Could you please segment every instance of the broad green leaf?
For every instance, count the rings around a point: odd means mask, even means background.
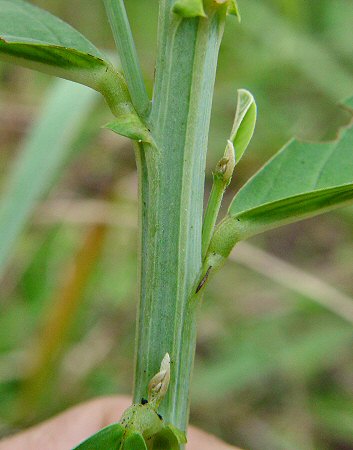
[[[122,425],[118,423],[116,423],[108,426],[93,435],[72,450],[119,450],[123,440],[124,432],[125,431]],[[147,447],[136,447],[136,450],[143,450]],[[125,449],[124,445],[123,449]],[[133,447],[129,447],[132,449]]]
[[[177,0],[174,5],[173,8],[173,12],[183,17],[190,18],[199,16],[203,17],[207,17],[206,16],[203,5],[203,0]]]
[[[249,144],[254,133],[257,115],[257,107],[254,98],[250,92],[244,89],[239,89],[238,92],[237,107],[234,121],[229,141],[233,144],[235,152],[236,164],[240,161]]]
[[[60,169],[67,159],[69,153],[83,123],[92,110],[98,94],[86,87],[63,80],[57,80],[52,89],[39,119],[25,141],[15,162],[13,169],[9,169],[5,190],[0,199],[0,277],[8,258],[20,233],[21,233],[37,203],[52,185]]]
[[[226,217],[220,224],[216,230],[210,246],[210,252],[226,257],[237,242],[264,231],[322,213],[353,202],[353,125],[344,130],[336,141],[328,143],[309,143],[293,140],[279,152],[256,174],[245,185],[234,198],[231,204]],[[353,98],[346,102],[346,106],[352,106]]]
[[[143,437],[140,433],[136,431],[132,431],[128,430],[125,435],[124,437],[122,450],[147,450],[147,447],[145,441]],[[105,449],[108,450],[110,449]]]
[[[125,82],[121,74],[115,71],[111,64],[106,60],[99,50],[77,31],[63,21],[47,12],[23,0],[0,0],[0,59],[11,62],[86,85],[102,93],[111,104],[114,96],[114,103],[129,102],[129,98]]]

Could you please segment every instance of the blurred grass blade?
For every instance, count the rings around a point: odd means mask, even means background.
[[[106,98],[108,103],[112,103],[111,98],[114,97],[114,103],[129,102],[129,97],[124,79],[121,74],[115,71],[113,67],[96,47],[82,35],[68,24],[44,10],[22,0],[0,0],[0,59],[11,62],[86,85],[102,93]]]
[[[43,109],[41,116],[27,138],[11,172],[8,177],[6,189],[0,201],[0,277],[3,272],[6,263],[18,236],[22,231],[38,201],[52,185],[56,176],[66,159],[73,143],[84,121],[91,110],[97,97],[95,92],[85,87],[62,80],[58,80],[53,87]]]
[[[336,141],[328,143],[309,143],[293,140],[280,151],[246,183],[234,198],[231,204],[226,217],[217,228],[211,243],[210,251],[222,257],[228,256],[234,245],[238,242],[261,232],[313,216],[353,202],[353,125],[344,130]],[[346,102],[347,107],[352,107],[353,99]]]
[[[83,294],[94,267],[101,254],[102,250],[109,227],[105,224],[96,224],[87,231],[82,244],[75,256],[68,264],[67,269],[63,271],[65,275],[63,284],[55,289],[50,302],[50,314],[46,316],[40,329],[40,339],[32,344],[30,353],[31,369],[24,380],[18,395],[18,407],[17,420],[26,421],[32,419],[34,411],[38,411],[38,407],[47,396],[48,390],[51,386],[53,375],[56,371],[71,327],[75,321],[83,300]]]

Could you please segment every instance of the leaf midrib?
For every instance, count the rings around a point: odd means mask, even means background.
[[[1,44],[4,43],[4,45],[12,46],[21,45],[25,45],[31,47],[36,47],[43,48],[54,49],[71,52],[93,60],[100,64],[109,65],[108,61],[102,57],[97,56],[91,53],[86,52],[73,47],[66,47],[62,45],[56,44],[51,44],[44,41],[34,40],[27,38],[18,38],[24,40],[22,41],[17,40],[15,41],[7,40],[0,35],[0,54],[1,52]]]
[[[328,191],[333,191],[337,190],[338,191],[345,187],[353,187],[353,182],[349,182],[338,185],[336,185],[318,189],[310,190],[285,197],[279,198],[274,200],[259,204],[255,206],[233,213],[229,212],[230,217],[239,217],[253,211],[268,207],[268,206],[288,200],[297,198],[309,195],[319,194],[320,193],[324,194],[330,192]]]

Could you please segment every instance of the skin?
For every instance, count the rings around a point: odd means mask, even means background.
[[[29,429],[4,440],[0,442],[0,450],[68,450],[74,447],[83,440],[109,424],[117,421],[125,409],[131,404],[131,400],[127,397],[104,397],[93,400],[74,407],[63,413],[55,417]],[[189,427],[187,450],[239,450],[234,447],[224,443],[215,437],[193,427]]]

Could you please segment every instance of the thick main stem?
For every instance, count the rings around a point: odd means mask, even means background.
[[[144,145],[139,153],[142,239],[141,244],[141,282],[138,320],[136,365],[134,398],[137,402],[146,397],[148,381],[157,372],[163,356],[168,352],[171,356],[171,381],[168,393],[161,406],[161,412],[166,420],[183,429],[187,427],[189,400],[189,387],[195,349],[195,317],[197,302],[193,294],[196,280],[201,270],[201,239],[205,159],[217,59],[225,15],[223,8],[210,12],[209,18],[183,19],[172,13],[173,0],[162,0],[160,8],[159,43],[155,90],[150,123],[157,148]]]

